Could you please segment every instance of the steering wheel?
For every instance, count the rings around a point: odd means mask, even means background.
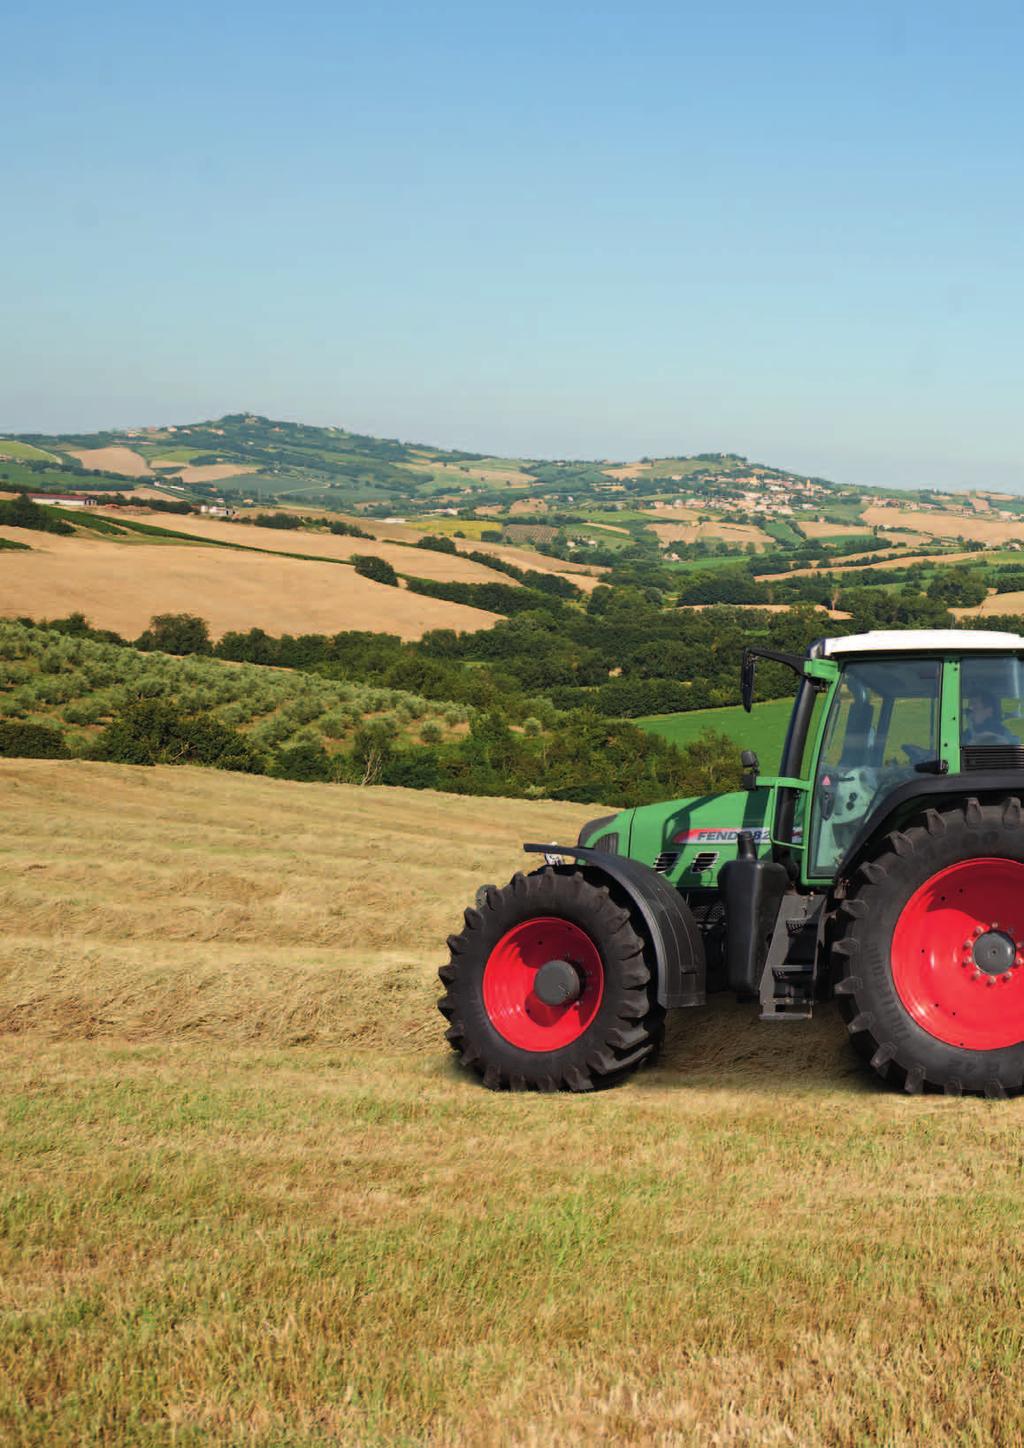
[[[826,771],[819,777],[819,808],[823,820],[833,820],[837,825],[857,820],[864,816],[867,804],[873,799],[878,787],[878,769],[864,766],[839,774]],[[828,784],[823,783],[826,776],[830,779]]]
[[[968,746],[973,745],[1005,745],[1010,742],[1004,735],[994,731],[985,731],[972,736],[969,740],[964,741]]]
[[[915,765],[927,759],[931,758],[934,752],[914,743],[904,743],[900,747],[906,755],[911,765]]]

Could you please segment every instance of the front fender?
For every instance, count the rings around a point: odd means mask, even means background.
[[[657,1000],[665,1008],[703,1005],[706,997],[706,968],[703,944],[699,929],[689,908],[678,892],[650,867],[631,858],[577,845],[524,844],[527,853],[559,854],[582,860],[585,874],[613,882],[627,897],[649,942],[654,958]]]

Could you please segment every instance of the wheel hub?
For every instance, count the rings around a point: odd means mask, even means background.
[[[578,1000],[583,990],[584,980],[580,970],[570,961],[559,959],[552,959],[544,963],[537,971],[534,979],[533,990],[541,1002],[552,1007],[562,1006]]]
[[[484,970],[482,989],[484,1007],[493,1028],[510,1044],[524,1050],[542,1052],[560,1050],[578,1040],[594,1021],[604,996],[604,971],[601,955],[588,933],[574,922],[559,916],[531,916],[506,932],[493,946]]]
[[[894,985],[904,1007],[923,1029],[941,1042],[978,1052],[1024,1045],[1024,862],[1005,857],[971,856],[937,871],[908,898],[893,928],[890,951]]]
[[[975,967],[991,977],[1003,975],[1013,968],[1017,952],[1016,941],[1005,932],[994,927],[977,938],[973,943],[972,956]]]

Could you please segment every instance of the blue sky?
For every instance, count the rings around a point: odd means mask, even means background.
[[[291,4],[74,5],[61,0],[4,19],[0,146],[0,430],[68,430],[194,419],[244,409],[412,439],[525,455],[621,457],[723,449],[856,483],[1024,486],[1024,411],[1020,404],[1024,274],[1024,11],[1011,5],[575,4]]]

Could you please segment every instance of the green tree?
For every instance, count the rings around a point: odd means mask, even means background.
[[[354,555],[352,561],[355,571],[359,574],[376,582],[393,586],[398,586],[398,576],[392,565],[384,559],[373,555]]]
[[[158,651],[176,655],[197,654],[211,654],[213,649],[206,621],[195,615],[182,613],[157,615],[152,618],[149,627],[135,642],[135,647],[144,651]]]

